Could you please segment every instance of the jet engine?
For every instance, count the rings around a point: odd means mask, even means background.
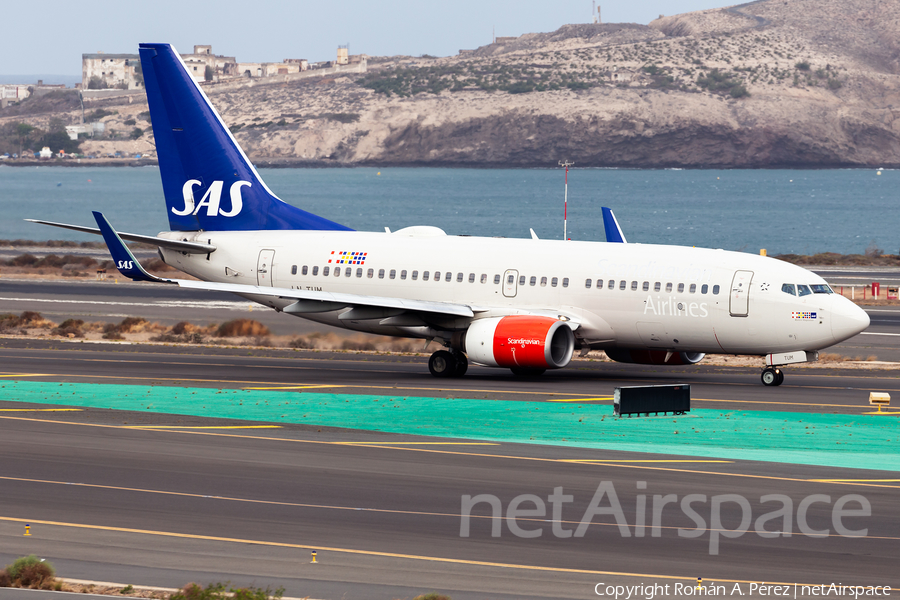
[[[548,317],[521,315],[481,319],[473,322],[466,331],[461,344],[463,350],[473,362],[489,366],[540,370],[562,368],[568,364],[573,356],[575,339],[571,328],[563,321]]]
[[[642,350],[610,349],[605,351],[608,357],[616,362],[640,364],[661,365],[689,365],[698,363],[704,358],[705,354],[696,352],[672,352],[661,350]]]

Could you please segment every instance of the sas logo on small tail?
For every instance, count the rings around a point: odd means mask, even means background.
[[[117,264],[117,268],[120,269],[131,270],[134,268],[133,263],[133,261],[118,260]]]
[[[171,210],[173,214],[181,216],[190,215],[197,215],[203,207],[206,207],[206,216],[211,217],[219,216],[228,217],[235,217],[242,211],[242,204],[241,187],[250,187],[252,183],[245,181],[237,181],[230,185],[229,193],[231,207],[227,212],[220,207],[222,192],[224,185],[224,181],[214,181],[205,192],[198,204],[194,200],[194,187],[202,185],[201,181],[193,179],[187,181],[183,187],[184,208],[177,210],[173,206]]]

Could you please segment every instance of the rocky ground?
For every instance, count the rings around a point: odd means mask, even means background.
[[[253,160],[274,164],[548,166],[565,157],[582,166],[694,167],[855,166],[900,166],[900,4],[893,0],[762,0],[738,6],[660,18],[646,26],[632,24],[570,25],[551,33],[526,34],[507,44],[493,44],[459,56],[439,58],[384,57],[372,61],[367,76],[333,77],[235,89],[210,86],[206,91]],[[146,104],[138,97],[103,106],[116,113],[103,118],[108,131],[126,132],[135,127],[147,130]],[[135,140],[107,139],[85,142],[83,149],[90,152],[154,153],[150,133]],[[76,120],[81,110],[29,116],[37,126],[47,126],[53,114]],[[21,113],[7,116],[0,112],[0,125],[27,118]]]

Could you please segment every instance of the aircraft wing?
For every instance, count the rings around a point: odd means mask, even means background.
[[[478,312],[483,312],[489,309],[461,304],[386,297],[283,288],[242,284],[210,282],[161,278],[148,273],[140,264],[102,213],[94,211],[93,214],[99,226],[99,232],[104,238],[116,267],[123,275],[137,281],[147,281],[177,285],[185,288],[229,292],[244,295],[252,295],[294,299],[295,303],[286,307],[284,311],[290,313],[309,313],[324,312],[351,307],[357,310],[357,314],[348,318],[364,318],[389,317],[404,311],[422,312],[457,317],[472,317]],[[376,308],[376,312],[368,311],[365,316],[356,316],[363,312],[358,307]],[[383,314],[377,313],[378,308]]]

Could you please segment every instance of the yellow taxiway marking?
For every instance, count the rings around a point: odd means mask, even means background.
[[[278,429],[282,426],[274,425],[244,426],[192,426],[170,425],[136,425],[132,426],[122,426],[126,429],[178,429],[201,430],[242,429]]]
[[[877,411],[873,412],[867,412],[861,413],[864,415],[873,415],[896,416],[900,416],[900,411]]]
[[[308,389],[325,388],[341,388],[346,386],[340,385],[314,385],[298,385],[292,386],[270,387],[246,387],[241,389],[248,390],[266,391],[279,390]]]
[[[346,442],[333,442],[334,444],[339,445],[370,446],[384,446],[386,447],[402,445],[430,445],[453,446],[496,446],[500,445],[499,443],[481,442],[390,442],[358,441],[350,441]]]
[[[34,408],[18,409],[5,409],[0,409],[0,412],[79,412],[85,410],[78,408],[61,408],[39,409]]]
[[[900,482],[900,479],[815,479],[810,481],[833,483],[834,482],[880,482],[885,483],[896,482]]]
[[[861,405],[828,404],[820,403],[807,403],[795,402],[773,401],[766,401],[719,399],[692,398],[692,402],[708,402],[756,404],[780,405],[823,407],[856,408],[861,408]]]
[[[680,460],[671,459],[655,460],[641,460],[619,459],[610,460],[602,459],[558,459],[558,462],[583,463],[589,464],[592,463],[726,463],[730,464],[735,462],[730,460],[694,460],[690,459]]]
[[[317,545],[309,545],[270,541],[212,536],[175,532],[129,528],[7,517],[0,516],[0,521],[75,528],[92,530],[186,539],[298,549],[403,559],[450,564],[457,564],[532,571],[615,576],[694,581],[693,577],[628,572],[606,571],[546,566],[471,560],[433,556],[384,552],[341,547],[332,547]],[[716,578],[717,583],[759,583],[758,581]],[[794,586],[796,582],[766,582],[772,585]],[[813,584],[796,583],[796,585],[817,585]]]
[[[900,489],[900,485],[884,485],[879,483],[845,482],[834,480],[816,480],[755,474],[708,471],[640,464],[620,463],[604,463],[595,465],[616,468],[698,474],[704,475],[806,483],[816,482],[837,485]],[[441,454],[479,458],[499,459],[559,463],[561,459],[469,452],[435,448],[418,448],[406,446],[392,446],[388,444],[383,448],[402,451]],[[266,441],[280,441],[288,443],[352,446],[342,442],[255,436],[242,434],[205,431],[170,429],[158,429],[162,433],[171,433],[214,436]],[[0,415],[0,420],[14,420],[65,425],[120,429],[130,429],[126,426],[80,423]],[[370,445],[367,447],[379,447]]]
[[[55,374],[31,373],[14,373],[12,374],[0,374],[0,378],[8,378],[29,377],[42,377],[51,376]]]
[[[606,396],[602,397],[588,398],[564,399],[549,399],[548,402],[585,402],[604,401],[611,400],[615,397],[611,396]]]

